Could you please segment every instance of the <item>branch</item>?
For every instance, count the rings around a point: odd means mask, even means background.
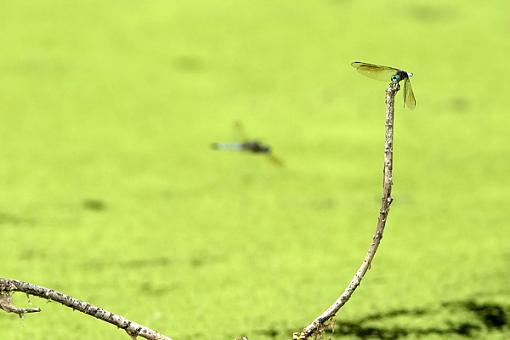
[[[391,196],[392,185],[393,155],[393,133],[394,111],[394,97],[400,88],[398,83],[392,82],[386,90],[386,111],[385,134],[384,160],[383,181],[383,193],[380,211],[376,229],[370,246],[364,260],[348,286],[337,300],[323,313],[301,331],[293,334],[293,339],[298,340],[302,340],[306,339],[314,334],[320,333],[326,322],[334,317],[339,310],[350,298],[356,289],[360,284],[365,274],[370,268],[371,264],[382,238],[390,206],[393,200]]]
[[[0,309],[4,310],[5,312],[18,314],[20,318],[25,314],[30,313],[34,313],[39,312],[42,310],[39,308],[19,308],[15,307],[12,303],[12,299],[10,293],[4,292],[5,291],[0,291]]]
[[[7,312],[15,313],[21,316],[27,313],[40,312],[39,308],[22,309],[13,307],[11,297],[12,292],[23,292],[27,294],[54,301],[76,310],[94,317],[101,320],[112,324],[126,331],[131,338],[135,339],[139,336],[151,340],[172,340],[172,339],[144,326],[131,321],[119,315],[114,314],[105,310],[57,291],[28,283],[16,280],[0,278],[0,308]]]

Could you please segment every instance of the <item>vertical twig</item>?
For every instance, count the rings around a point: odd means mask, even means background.
[[[0,295],[2,298],[0,301],[0,308],[7,312],[15,313],[21,316],[26,313],[39,312],[40,308],[22,309],[14,307],[10,298],[11,292],[23,292],[29,295],[37,296],[41,298],[54,301],[76,310],[94,317],[98,319],[112,324],[124,330],[134,339],[138,336],[151,340],[170,340],[172,339],[142,325],[131,321],[119,315],[114,314],[105,310],[57,291],[22,281],[0,278]]]
[[[392,185],[393,155],[393,135],[394,113],[394,97],[400,88],[398,82],[392,82],[388,87],[386,91],[386,110],[385,133],[384,159],[383,182],[383,193],[380,211],[376,229],[370,246],[363,262],[348,286],[337,300],[323,313],[301,331],[293,334],[293,339],[301,340],[306,339],[312,335],[318,333],[324,326],[327,321],[334,317],[339,310],[350,298],[366,273],[370,267],[383,235],[383,233],[388,215],[390,206],[393,200],[391,196]]]

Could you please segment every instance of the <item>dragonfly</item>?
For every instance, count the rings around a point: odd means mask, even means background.
[[[412,73],[396,68],[392,67],[372,64],[368,63],[360,62],[354,62],[350,64],[360,73],[370,78],[383,81],[390,81],[394,83],[404,82],[403,90],[404,102],[404,107],[408,107],[410,110],[414,109],[416,105],[416,101],[411,85],[410,79],[413,75]]]
[[[279,158],[273,155],[271,147],[267,145],[256,139],[247,139],[243,126],[240,122],[235,122],[234,127],[236,133],[239,137],[240,141],[236,142],[226,143],[214,143],[211,145],[213,149],[219,150],[230,151],[236,151],[247,152],[257,154],[261,154],[266,155],[271,162],[276,165],[281,166],[283,165],[283,161]]]

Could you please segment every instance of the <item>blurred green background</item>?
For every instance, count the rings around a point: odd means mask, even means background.
[[[380,204],[384,133],[384,84],[361,76],[349,65],[356,60],[400,67],[415,74],[412,80],[417,102],[416,111],[402,109],[402,93],[397,96],[393,204],[384,238],[374,263],[357,292],[339,314],[333,338],[463,338],[506,339],[510,337],[510,260],[508,220],[510,172],[509,109],[510,3],[505,0],[485,2],[451,1],[359,1],[337,0],[303,1],[99,1],[3,0],[0,6],[0,161],[0,236],[1,276],[23,280],[60,290],[160,331],[176,339],[232,339],[243,334],[252,339],[288,339],[332,303],[350,281],[370,243]],[[35,297],[31,302],[44,312],[19,319],[14,315],[0,314],[1,339],[127,339],[124,331]],[[211,142],[233,140],[232,122],[241,121],[249,135],[269,143],[286,164],[277,168],[262,156],[210,150]],[[16,305],[27,306],[26,296],[16,294]]]

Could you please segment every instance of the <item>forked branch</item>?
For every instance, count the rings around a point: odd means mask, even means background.
[[[0,309],[9,312],[18,314],[20,317],[27,313],[40,312],[40,308],[31,308],[27,309],[17,308],[12,305],[11,294],[14,292],[22,292],[45,299],[54,301],[76,310],[94,317],[101,320],[112,324],[126,331],[131,338],[135,339],[139,336],[151,340],[172,340],[170,338],[144,326],[131,321],[119,315],[114,314],[105,310],[57,291],[28,283],[16,280],[0,278]]]
[[[6,292],[0,291],[0,309],[4,310],[6,312],[11,313],[18,314],[20,318],[25,314],[30,313],[34,313],[39,312],[42,310],[39,308],[19,308],[15,307],[12,303],[12,299],[11,294],[10,292]]]
[[[394,113],[394,97],[400,88],[398,82],[392,82],[386,90],[386,111],[385,134],[384,159],[383,182],[383,193],[380,211],[375,233],[367,253],[360,267],[347,287],[337,300],[325,311],[301,331],[293,334],[293,339],[298,340],[306,339],[314,334],[320,333],[326,322],[334,317],[339,310],[350,298],[356,289],[360,284],[364,276],[370,267],[374,257],[382,238],[390,206],[393,200],[391,196],[392,185],[393,155],[393,135]]]

